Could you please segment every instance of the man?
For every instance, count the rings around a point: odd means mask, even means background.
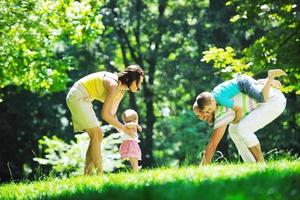
[[[269,97],[266,102],[258,104],[252,99],[242,93],[240,93],[233,97],[235,102],[243,108],[243,117],[239,123],[235,124],[232,123],[235,117],[235,113],[233,110],[220,106],[219,105],[216,111],[201,111],[196,101],[200,98],[205,98],[208,102],[211,97],[209,93],[205,92],[198,95],[193,106],[194,114],[200,119],[214,124],[214,130],[211,136],[202,159],[201,164],[206,165],[210,163],[218,145],[223,136],[228,125],[229,125],[229,134],[244,162],[264,162],[264,158],[261,149],[259,141],[254,133],[277,118],[284,110],[286,105],[286,99],[282,93],[279,90],[272,88],[269,93]]]

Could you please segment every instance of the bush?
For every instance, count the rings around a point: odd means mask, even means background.
[[[68,143],[59,138],[55,136],[51,138],[44,136],[39,142],[39,149],[45,154],[44,158],[36,157],[33,159],[41,165],[50,166],[52,175],[56,175],[58,174],[63,176],[76,175],[83,174],[85,162],[85,155],[88,147],[89,141],[89,137],[87,133],[82,133],[75,136],[76,140],[74,141],[72,140]],[[124,167],[120,158],[118,150],[118,146],[121,142],[121,138],[119,133],[112,133],[103,139],[102,147],[103,167],[104,171],[109,172],[115,169]],[[101,127],[104,133],[109,131],[113,128],[107,125]]]

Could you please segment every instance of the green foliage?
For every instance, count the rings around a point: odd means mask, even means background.
[[[263,70],[274,68],[283,68],[289,75],[285,80],[286,85],[290,85],[284,89],[287,92],[295,92],[300,95],[299,77],[300,71],[299,65],[300,61],[299,51],[300,49],[300,22],[299,1],[295,0],[285,1],[268,0],[264,1],[246,1],[242,2],[237,0],[231,0],[226,3],[236,9],[236,15],[232,17],[232,21],[237,25],[242,24],[248,28],[248,31],[252,32],[252,37],[256,37],[255,42],[245,49],[244,48],[245,59],[249,62],[253,63],[253,73],[259,73]],[[260,33],[255,36],[254,33]]]
[[[217,70],[216,75],[220,76],[224,79],[228,79],[232,78],[234,74],[246,74],[250,67],[250,64],[245,64],[243,60],[241,59],[234,58],[236,55],[233,48],[231,47],[226,47],[225,49],[221,48],[213,47],[208,50],[203,52],[204,55],[201,61],[206,63],[213,62],[213,67]],[[248,72],[249,75],[252,72]]]
[[[233,58],[237,55],[234,53],[234,49],[230,47],[226,47],[225,49],[213,47],[208,50],[203,52],[204,55],[201,61],[206,62],[206,63],[213,62],[213,66],[217,71],[215,74],[222,77],[224,79],[222,80],[230,79],[232,78],[234,74],[245,74],[252,75],[256,72],[257,66],[254,66],[254,64],[250,62],[251,63],[244,64],[249,60],[246,53],[241,59]],[[295,90],[298,84],[294,85],[291,81],[294,75],[297,79],[298,77],[297,73],[298,75],[297,69],[291,68],[293,69],[287,69],[287,72],[293,72],[296,74],[289,74],[289,75],[285,80],[284,78],[285,85],[283,85],[282,90],[284,92],[289,92],[294,91],[298,94],[299,93]],[[252,50],[256,48],[256,42],[251,48]],[[272,55],[270,55],[269,59],[272,59]],[[268,74],[265,71],[264,74]],[[264,40],[264,38],[261,39]],[[247,49],[246,52],[248,51]]]
[[[39,140],[39,146],[40,150],[44,152],[46,158],[41,158],[37,157],[33,160],[37,162],[41,165],[46,165],[51,167],[51,173],[54,175],[59,174],[63,176],[68,175],[79,175],[83,174],[85,162],[85,157],[89,142],[89,137],[87,133],[75,135],[76,141],[72,140],[68,143],[62,140],[55,136],[51,138],[45,136]],[[120,135],[119,133],[113,133],[103,139],[102,145],[102,149],[103,169],[108,172],[115,170],[113,169],[124,167],[121,160],[119,155],[118,146],[121,142]],[[102,129],[106,132],[112,128],[109,126],[103,126]]]
[[[1,45],[0,50],[0,88],[10,85],[16,85],[21,86],[32,91],[40,91],[41,93],[54,92],[65,89],[68,78],[66,73],[70,70],[74,68],[73,57],[64,53],[71,46],[81,45],[79,44],[92,41],[104,28],[101,21],[101,16],[98,12],[102,2],[94,0],[74,1],[75,0],[63,1],[42,0],[34,1],[28,0],[24,1],[18,0],[5,0],[0,2],[0,27],[1,31],[0,40]]]
[[[5,200],[8,199],[104,199],[113,200],[118,199],[129,200],[148,199],[163,200],[202,199],[217,199],[221,200],[232,199],[250,200],[251,199],[284,199],[294,200],[299,199],[300,191],[300,161],[291,161],[281,160],[265,164],[258,164],[220,165],[200,167],[191,166],[179,168],[159,168],[152,170],[144,170],[139,173],[122,173],[91,177],[85,177],[81,176],[77,177],[58,179],[50,179],[31,183],[7,184],[0,185],[0,198]]]
[[[204,122],[200,122],[194,115],[192,111],[185,111],[187,112],[182,112],[175,116],[171,116],[165,117],[160,120],[156,123],[154,134],[154,156],[158,165],[176,166],[186,164],[199,164],[201,156],[202,150],[204,149],[208,139],[210,131],[212,131]]]
[[[276,68],[281,68],[288,73],[288,77],[285,78],[283,83],[286,85],[283,89],[283,91],[288,93],[295,92],[298,96],[300,93],[300,89],[299,85],[300,79],[300,69],[299,71],[300,66],[296,63],[292,63],[292,58],[291,57],[294,52],[290,52],[291,54],[286,54],[286,50],[288,53],[288,49],[280,50],[283,52],[276,52],[269,46],[273,46],[268,38],[263,37],[256,41],[251,47],[244,50],[245,55],[245,59],[253,63],[253,71],[260,73],[262,69],[266,70],[271,67]],[[298,59],[298,53],[296,58]],[[293,46],[289,48],[294,48]],[[295,62],[299,61],[297,60]]]
[[[73,134],[68,125],[69,113],[65,103],[66,82],[72,83],[87,74],[100,70],[115,72],[121,70],[126,64],[136,63],[142,66],[146,74],[142,91],[134,95],[126,96],[119,109],[119,113],[127,107],[137,108],[145,131],[142,135],[143,161],[149,165],[197,163],[209,135],[210,129],[194,117],[190,110],[195,97],[199,92],[211,89],[225,79],[231,78],[234,73],[251,73],[265,77],[268,68],[283,68],[290,74],[285,80],[285,91],[293,91],[287,95],[288,101],[286,112],[276,121],[262,130],[258,135],[265,152],[275,148],[296,152],[300,152],[299,133],[299,95],[294,95],[299,87],[299,7],[295,1],[242,1],[234,0],[229,1],[230,6],[225,6],[225,0],[221,1],[196,0],[186,1],[117,0],[100,1],[92,0],[23,0],[1,0],[0,5],[0,77],[1,141],[3,141],[1,148],[0,177],[11,178],[6,167],[9,162],[14,178],[26,177],[21,169],[25,166],[33,168],[36,163],[32,161],[33,152],[37,152],[37,140],[44,135],[50,137],[54,134],[58,134],[58,138],[69,141]],[[24,88],[40,94],[49,93],[42,97],[26,92]],[[225,144],[223,153],[227,156],[233,154]],[[9,85],[17,85],[17,89],[11,91]],[[157,163],[153,163],[152,154],[153,149]],[[96,115],[100,106],[95,104]],[[61,89],[62,93],[53,94]],[[205,52],[202,63],[203,51]]]

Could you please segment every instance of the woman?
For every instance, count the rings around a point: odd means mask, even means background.
[[[101,112],[101,117],[107,122],[113,126],[118,130],[120,130],[130,135],[135,135],[134,129],[127,128],[124,124],[120,123],[116,115],[119,104],[127,90],[135,92],[139,89],[143,81],[144,73],[142,69],[137,65],[129,65],[123,72],[116,74],[104,71],[91,74],[82,78],[73,85],[68,94],[66,100],[68,106],[71,111],[74,129],[74,132],[82,131],[86,131],[90,138],[90,143],[86,155],[86,159],[84,173],[86,175],[91,175],[94,166],[98,174],[103,173],[102,165],[101,146],[103,135],[94,111],[92,107],[92,100],[98,100],[104,103]]]

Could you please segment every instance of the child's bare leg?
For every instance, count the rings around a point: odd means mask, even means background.
[[[129,160],[131,164],[133,171],[134,172],[138,172],[140,168],[138,165],[138,159],[131,157],[130,156]]]
[[[268,79],[269,77],[274,78],[282,76],[286,76],[287,75],[283,70],[279,69],[275,69],[273,70],[269,70],[268,73]]]
[[[281,82],[277,80],[273,79],[272,84],[271,82],[271,86],[277,89],[280,89],[282,86]],[[258,79],[257,82],[262,85],[264,85],[266,83],[267,79]]]
[[[271,84],[272,86],[273,87],[277,89],[280,89],[282,86],[281,82],[277,80],[274,79]]]
[[[272,86],[272,83],[275,77],[277,77],[282,76],[287,74],[282,70],[280,69],[275,69],[273,70],[269,70],[268,73],[268,77],[263,87],[262,92],[264,99],[264,101],[267,101],[268,99],[270,87]]]

